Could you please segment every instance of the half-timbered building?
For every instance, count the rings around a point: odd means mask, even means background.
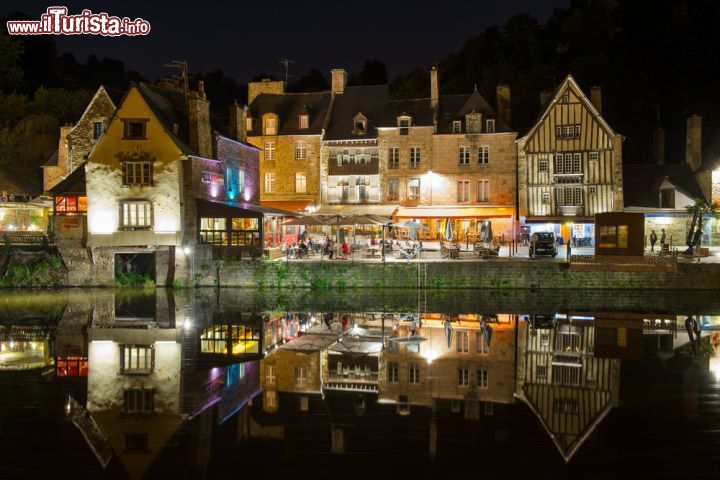
[[[518,140],[518,186],[519,214],[521,221],[530,226],[532,231],[552,231],[565,237],[594,239],[593,216],[597,213],[623,210],[622,173],[622,136],[613,131],[601,114],[601,92],[599,87],[593,87],[590,101],[572,77],[568,76],[557,89],[553,97],[538,120],[526,135]]]

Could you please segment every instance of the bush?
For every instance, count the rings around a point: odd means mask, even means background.
[[[155,282],[146,274],[142,274],[134,270],[129,271],[131,272],[116,271],[115,280],[117,286],[130,287],[155,288]]]
[[[13,265],[8,268],[4,276],[0,278],[0,286],[5,287],[49,287],[60,286],[64,284],[66,273],[62,259],[59,255],[50,255],[32,265]]]

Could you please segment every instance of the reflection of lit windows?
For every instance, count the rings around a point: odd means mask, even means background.
[[[541,347],[545,347],[549,346],[549,335],[547,334],[541,334],[540,337],[540,345]]]
[[[267,385],[274,385],[276,380],[275,373],[275,366],[273,365],[265,365],[265,376],[266,376],[265,380]]]
[[[489,402],[484,402],[484,415],[488,416],[492,416],[494,412],[494,410],[493,403]]]
[[[476,349],[477,353],[484,354],[489,354],[490,350],[490,347],[486,340],[486,338],[484,334],[480,332],[476,332],[476,342],[477,346]]]
[[[149,451],[148,446],[148,433],[127,433],[124,435],[125,441],[125,453],[145,453]]]
[[[477,372],[477,386],[484,389],[488,388],[488,371],[484,369],[478,369]]]
[[[536,370],[538,379],[546,379],[547,377],[547,366],[545,365],[539,365]]]
[[[301,397],[300,398],[300,403],[299,407],[300,411],[305,412],[309,411],[309,399],[307,396],[303,396]]]
[[[295,370],[295,376],[296,386],[301,387],[305,386],[307,383],[307,371],[306,367],[296,367]]]
[[[129,414],[146,413],[154,413],[154,390],[151,388],[142,388],[136,387],[134,388],[127,388],[123,390],[123,413]]]
[[[140,200],[136,201],[125,201],[121,202],[121,228],[128,230],[139,229],[148,229],[152,227],[153,220],[152,209],[152,203],[145,200]]]
[[[581,364],[579,363],[575,365],[564,364],[562,365],[553,365],[553,384],[558,385],[566,385],[577,386],[580,382],[580,378]]]
[[[149,374],[153,372],[154,356],[154,350],[151,346],[137,345],[120,345],[120,357],[121,373],[126,374]]]
[[[409,383],[414,384],[419,384],[420,382],[420,369],[419,364],[415,363],[411,363],[409,366]]]
[[[275,391],[265,391],[265,396],[266,404],[267,408],[276,408],[277,404],[277,395]]]
[[[469,336],[468,332],[463,331],[459,331],[456,335],[456,346],[457,352],[462,353],[469,353]]]
[[[142,119],[132,119],[134,120],[127,119],[123,119],[123,139],[146,139],[146,125],[148,120]]]
[[[459,413],[460,411],[460,407],[461,405],[459,400],[452,400],[451,405],[451,409],[452,413]]]
[[[388,362],[387,368],[388,378],[388,383],[399,383],[399,371],[397,362]],[[395,342],[390,342],[393,343]]]
[[[259,353],[260,345],[260,327],[256,326],[236,325],[214,325],[203,330],[201,334],[201,352],[206,353],[227,354],[229,345],[231,354],[236,355]]]
[[[459,368],[458,371],[458,386],[461,387],[469,387],[469,370],[466,368]]]
[[[557,413],[571,414],[575,415],[579,414],[579,403],[577,399],[559,398],[553,399],[553,411]]]

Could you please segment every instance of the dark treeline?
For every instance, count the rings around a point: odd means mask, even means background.
[[[715,85],[720,72],[720,2],[709,0],[659,0],[649,3],[629,0],[572,0],[567,8],[556,9],[545,24],[528,15],[515,15],[502,26],[494,26],[467,40],[461,49],[438,61],[442,93],[467,93],[476,87],[494,105],[496,84],[509,83],[512,93],[513,126],[523,135],[540,113],[540,92],[553,89],[570,72],[584,89],[600,84],[603,88],[603,113],[611,125],[627,138],[624,147],[625,162],[650,162],[652,132],[658,125],[667,129],[667,162],[681,161],[684,147],[685,119],[690,113],[702,114],[706,138],[720,127],[720,91]],[[118,99],[130,81],[144,80],[140,73],[128,70],[120,60],[91,56],[83,63],[70,54],[59,54],[52,36],[9,37],[3,33],[0,37],[0,167],[33,167],[42,163],[56,146],[58,125],[78,118],[98,85],[102,84]],[[191,83],[202,78],[214,109],[221,114],[233,100],[246,101],[246,86],[218,71],[191,74]],[[390,81],[392,95],[398,98],[429,96],[428,63]],[[351,86],[388,83],[385,63],[373,58],[348,77]],[[310,67],[303,75],[292,78],[287,90],[294,92],[328,90],[328,73]],[[254,80],[274,76],[258,75]]]

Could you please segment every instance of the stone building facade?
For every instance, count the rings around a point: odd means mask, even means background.
[[[43,190],[47,192],[61,181],[66,178],[77,168],[84,163],[90,151],[105,130],[114,112],[116,107],[102,85],[96,92],[81,117],[75,125],[65,125],[60,127],[60,134],[58,148],[43,166]]]

